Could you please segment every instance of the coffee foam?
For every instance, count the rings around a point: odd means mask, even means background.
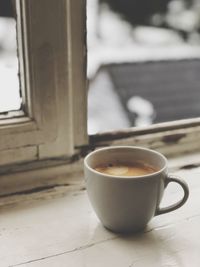
[[[134,163],[112,163],[99,166],[95,167],[95,170],[101,173],[116,176],[141,176],[149,174],[156,172],[156,169],[149,165],[143,163],[139,163],[138,162]]]

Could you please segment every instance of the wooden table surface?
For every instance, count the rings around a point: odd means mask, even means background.
[[[176,173],[185,179],[189,185],[190,191],[190,195],[189,199],[185,205],[176,211],[160,216],[154,217],[148,225],[144,232],[132,235],[120,235],[110,232],[103,228],[93,211],[90,204],[85,190],[70,190],[60,187],[42,197],[35,194],[35,197],[25,199],[15,204],[6,205],[0,208],[0,267],[6,267],[11,266],[44,267],[112,267],[110,266],[121,267],[196,267],[200,267],[200,168],[192,168],[194,169],[177,170]],[[182,193],[177,186],[173,184],[166,190],[163,205],[174,202]]]

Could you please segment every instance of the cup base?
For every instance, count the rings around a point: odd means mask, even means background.
[[[105,229],[106,229],[111,232],[118,234],[126,235],[128,234],[132,234],[141,233],[145,231],[146,227],[146,224],[145,226],[141,226],[136,228],[129,228],[127,229],[115,228],[108,226],[103,225]]]

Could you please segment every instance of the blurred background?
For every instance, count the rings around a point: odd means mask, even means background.
[[[200,0],[91,0],[87,0],[87,37],[88,59],[87,75],[89,83],[88,92],[88,130],[89,134],[131,127],[142,127],[156,123],[191,118],[195,118],[200,116],[200,33]],[[15,110],[19,110],[21,105],[20,89],[18,75],[18,70],[16,26],[15,0],[0,0],[0,114]]]
[[[14,1],[8,0],[0,0],[0,114],[5,114],[10,111],[19,110],[21,105],[21,101],[19,84],[18,71],[17,46],[16,33],[16,23],[15,14]]]
[[[89,81],[88,102],[88,130],[89,134],[131,127],[141,127],[161,122],[200,117],[200,80],[199,76],[200,66],[200,0],[128,0],[88,0],[87,8],[88,52],[88,77]]]

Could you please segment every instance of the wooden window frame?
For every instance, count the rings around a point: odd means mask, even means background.
[[[147,128],[133,129],[127,129],[117,132],[112,132],[87,136],[87,100],[86,61],[86,0],[42,0],[19,0],[17,5],[18,23],[20,74],[23,99],[24,115],[20,117],[4,119],[0,123],[0,185],[4,190],[4,195],[12,191],[20,191],[42,186],[40,184],[58,183],[58,177],[82,170],[82,158],[90,151],[98,147],[113,145],[135,145],[148,147],[159,150],[168,156],[175,156],[179,154],[188,153],[200,150],[200,119],[194,119],[153,125]]]
[[[55,0],[46,0],[42,1],[36,0],[18,0],[16,4],[18,43],[18,48],[22,101],[22,111],[13,118],[6,118],[0,121],[0,165],[13,164],[30,161],[39,161],[45,159],[62,157],[73,154],[75,144],[79,145],[86,141],[86,126],[85,129],[82,122],[86,117],[86,113],[80,112],[74,112],[78,106],[82,105],[86,97],[85,92],[85,74],[82,67],[86,58],[85,47],[81,44],[85,36],[83,15],[85,12],[81,10],[85,8],[84,1],[80,1],[80,5],[75,7],[73,1],[68,1],[60,0],[59,3]],[[72,8],[76,8],[79,14],[82,14],[75,22],[74,18],[71,14]],[[83,90],[79,93],[80,99],[74,96],[77,90],[81,85]],[[76,35],[72,34],[72,27],[76,23],[77,31]],[[73,135],[75,129],[80,129],[80,132],[76,130],[76,135]],[[78,51],[78,55],[74,56],[75,52]]]

